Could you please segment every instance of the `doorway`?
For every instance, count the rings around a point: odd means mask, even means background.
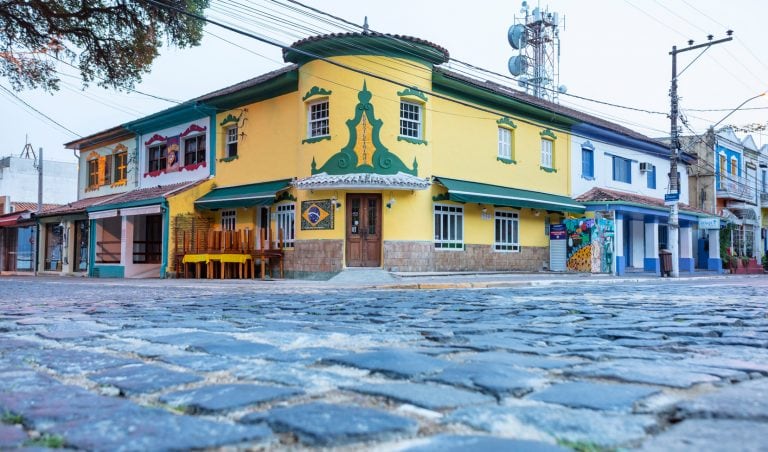
[[[346,203],[347,208],[346,215],[346,266],[351,267],[379,267],[381,263],[381,247],[382,243],[381,228],[381,194],[347,194]]]

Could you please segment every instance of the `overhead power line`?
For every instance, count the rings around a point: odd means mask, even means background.
[[[75,132],[53,119],[49,116],[43,113],[28,103],[18,96],[12,91],[1,85],[0,84],[0,88],[6,93],[10,95],[29,109],[36,113],[58,127],[74,136],[79,137],[83,136]]]

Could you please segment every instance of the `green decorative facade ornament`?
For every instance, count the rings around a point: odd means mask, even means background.
[[[380,133],[383,121],[375,117],[374,106],[371,102],[372,94],[368,89],[365,81],[362,89],[358,94],[359,103],[356,105],[353,118],[346,121],[349,133],[348,143],[337,153],[332,156],[319,168],[313,158],[311,170],[312,174],[325,173],[332,175],[359,173],[371,173],[387,175],[393,175],[401,172],[415,176],[418,176],[418,166],[415,158],[412,168],[408,168],[398,156],[387,149],[380,141]]]
[[[302,97],[302,101],[305,101],[311,97],[319,95],[324,96],[328,96],[332,94],[332,90],[327,90],[323,88],[317,86],[314,86]]]
[[[496,121],[499,126],[504,126],[508,127],[512,129],[516,129],[516,125],[510,118],[506,117],[502,117],[502,118]]]
[[[541,132],[540,131],[540,136],[544,137],[548,137],[552,139],[552,140],[556,140],[558,138],[557,137],[551,129],[546,129]]]
[[[233,123],[237,124],[239,122],[240,118],[239,116],[237,117],[230,113],[218,124],[221,126],[223,126],[229,123]]]
[[[412,88],[407,88],[402,91],[397,91],[397,95],[402,97],[411,96],[417,97],[425,102],[427,102],[427,96],[421,91],[414,87]]]

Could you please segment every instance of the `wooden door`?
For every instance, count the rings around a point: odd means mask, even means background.
[[[348,194],[346,205],[346,266],[351,267],[379,267],[381,263],[381,194]]]

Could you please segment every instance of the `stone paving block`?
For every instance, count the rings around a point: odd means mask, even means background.
[[[705,418],[742,419],[768,421],[768,379],[763,378],[732,385],[678,404],[677,409],[677,416],[681,418]]]
[[[659,392],[658,388],[628,384],[621,384],[582,382],[567,382],[556,384],[533,394],[529,395],[528,399],[567,406],[573,408],[587,408],[596,410],[617,411],[631,411],[636,402]]]
[[[656,427],[656,420],[652,416],[597,412],[592,410],[576,409],[554,406],[520,404],[511,406],[488,406],[462,408],[445,417],[444,422],[459,422],[489,433],[511,435],[521,431],[529,435],[538,432],[538,436],[560,439],[576,442],[587,442],[606,447],[614,447],[639,440],[645,437],[647,431]]]
[[[466,360],[472,362],[484,362],[501,363],[526,368],[555,369],[567,367],[584,362],[583,360],[572,358],[560,358],[502,352],[484,352],[471,355]]]
[[[768,376],[768,362],[757,362],[753,360],[745,360],[715,357],[698,357],[684,361],[686,364],[729,369],[746,372],[758,372],[764,375]]]
[[[719,450],[733,452],[765,452],[768,448],[768,424],[764,422],[759,422],[739,420],[691,419],[674,425],[668,430],[644,442],[639,450],[645,452],[663,451],[668,452],[713,451]]]
[[[436,435],[416,446],[404,448],[403,452],[505,452],[509,451],[522,452],[569,452],[572,450],[552,444],[539,441],[506,438],[490,436],[466,435]]]
[[[25,340],[13,339],[9,339],[4,337],[2,341],[0,341],[0,355],[4,354],[8,352],[14,352],[23,349],[33,349],[38,348],[41,346],[34,342]]]
[[[392,349],[381,350],[328,358],[323,361],[327,363],[338,364],[365,369],[398,378],[409,378],[438,372],[448,366],[450,362],[405,350]]]
[[[63,437],[67,446],[85,450],[104,451],[175,450],[204,449],[246,443],[263,446],[274,440],[272,433],[268,428],[259,425],[249,426],[236,425],[188,416],[176,415],[163,410],[135,406],[134,408],[119,411],[110,416],[58,424],[45,431]]]
[[[160,397],[160,402],[182,408],[189,413],[209,413],[226,411],[251,405],[285,399],[302,394],[301,390],[271,386],[267,386],[248,384],[220,384],[189,390],[173,392]]]
[[[577,368],[565,370],[565,374],[570,376],[592,378],[606,378],[629,382],[640,383],[682,388],[687,388],[699,383],[714,383],[721,380],[717,377],[706,373],[688,371],[673,363],[664,364],[652,361],[636,360],[617,360],[606,362],[594,363]]]
[[[52,378],[25,367],[13,367],[0,369],[0,392],[18,393],[35,391],[49,388],[60,383]]]
[[[301,442],[309,446],[333,447],[360,441],[367,441],[388,439],[400,435],[411,435],[416,433],[418,425],[415,421],[374,409],[323,403],[312,403],[286,408],[276,408],[265,414],[264,419],[276,432],[289,432],[295,434]]]
[[[649,331],[670,336],[708,337],[719,337],[720,335],[717,330],[711,328],[695,327],[690,327],[684,326],[676,327],[662,327],[649,329]]]
[[[0,449],[6,450],[7,449],[15,449],[21,446],[24,442],[28,440],[28,436],[24,430],[20,426],[14,425],[8,425],[0,424]]]
[[[210,372],[226,370],[230,369],[237,364],[236,360],[230,359],[225,357],[213,356],[206,354],[193,355],[179,355],[165,356],[159,359],[167,363],[191,369],[200,372]]]
[[[344,388],[357,392],[370,395],[381,396],[400,402],[414,405],[433,410],[448,409],[470,405],[475,405],[495,402],[494,398],[480,393],[459,389],[453,387],[416,383],[405,383],[398,383],[369,384],[353,386]]]
[[[310,347],[308,348],[291,349],[287,350],[276,349],[262,354],[261,358],[272,361],[285,362],[301,362],[307,364],[312,364],[324,359],[348,355],[347,351],[326,347]]]
[[[162,389],[173,386],[195,382],[202,379],[198,376],[191,374],[172,371],[158,366],[153,365],[139,364],[110,369],[91,375],[88,378],[102,385],[109,385],[117,387],[126,394],[149,393]]]
[[[62,374],[70,375],[87,373],[130,364],[139,364],[140,361],[133,359],[121,358],[101,353],[96,353],[77,350],[69,350],[49,349],[41,352],[35,356],[34,360],[41,365]]]
[[[498,397],[508,394],[519,396],[529,392],[536,386],[544,384],[545,380],[540,375],[509,365],[484,362],[468,362],[453,365],[436,374],[425,379],[455,386],[461,386],[472,389],[478,389]]]
[[[44,338],[60,341],[65,340],[80,340],[89,339],[102,336],[102,334],[96,332],[86,331],[78,329],[53,329],[55,330],[39,331],[38,330],[37,335]]]

